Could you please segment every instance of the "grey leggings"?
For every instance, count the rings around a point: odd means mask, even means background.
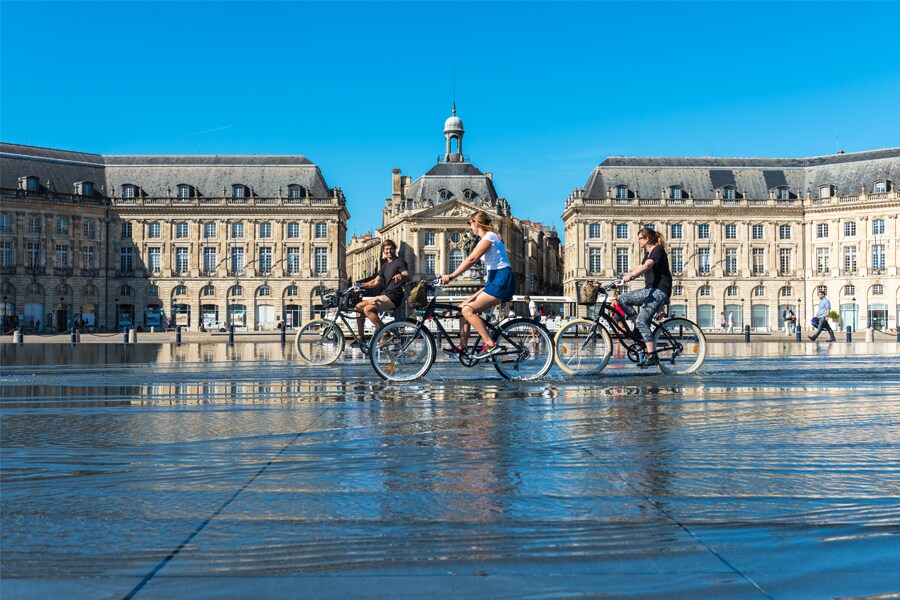
[[[668,300],[668,296],[657,288],[645,288],[643,289],[626,292],[619,295],[617,300],[621,304],[641,307],[636,320],[636,327],[640,332],[645,342],[649,342],[652,338],[649,326],[651,319]]]

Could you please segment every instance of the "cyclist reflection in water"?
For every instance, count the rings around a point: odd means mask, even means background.
[[[617,298],[620,304],[641,307],[636,322],[636,326],[645,341],[647,352],[638,366],[645,367],[659,364],[649,326],[652,318],[668,300],[672,290],[672,276],[666,251],[663,236],[651,228],[643,227],[638,232],[637,238],[640,248],[645,252],[640,266],[623,276],[621,280],[623,284],[635,279],[640,274],[644,274],[646,288],[623,293]]]
[[[515,282],[511,268],[511,264],[503,241],[494,230],[490,216],[485,211],[477,211],[470,216],[469,224],[474,234],[482,238],[470,254],[452,274],[441,276],[441,283],[445,284],[457,278],[474,265],[479,258],[484,262],[488,273],[486,286],[468,298],[461,304],[460,345],[456,349],[457,354],[467,346],[470,327],[474,327],[484,342],[481,352],[472,358],[481,359],[492,355],[499,348],[490,337],[479,313],[512,299],[515,292]]]

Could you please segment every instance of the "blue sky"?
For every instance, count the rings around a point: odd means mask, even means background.
[[[900,146],[900,55],[896,40],[900,3],[832,2],[580,2],[414,3],[346,2],[14,2],[0,1],[0,137],[3,141],[106,154],[304,154],[320,166],[330,186],[342,186],[352,215],[348,231],[362,233],[381,225],[380,210],[390,193],[391,168],[416,178],[431,168],[444,146],[442,128],[454,97],[466,128],[464,150],[479,169],[492,172],[498,193],[508,199],[516,216],[560,226],[565,197],[607,156],[808,156]]]

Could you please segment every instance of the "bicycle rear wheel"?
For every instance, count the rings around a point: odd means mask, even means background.
[[[295,337],[295,346],[302,361],[309,365],[318,366],[328,365],[336,361],[343,351],[344,345],[344,338],[339,326],[335,323],[324,319],[314,319],[305,324],[297,333]]]
[[[531,380],[540,378],[547,374],[553,365],[554,356],[553,341],[548,331],[542,326],[535,323],[529,319],[516,319],[500,326],[501,334],[495,342],[503,347],[500,355],[492,357],[495,369],[505,378],[511,380]]]
[[[558,330],[555,339],[556,363],[563,371],[571,375],[587,375],[596,374],[603,370],[610,360],[612,352],[612,343],[610,335],[606,329],[593,321],[585,319],[575,319]]]
[[[706,338],[699,326],[691,321],[681,318],[671,318],[659,324],[653,332],[653,339],[659,362],[659,367],[661,371],[667,374],[677,375],[693,373],[701,367],[705,359],[707,348]]]
[[[417,323],[408,321],[395,321],[379,329],[373,337],[371,342],[370,361],[377,374],[383,379],[391,381],[409,381],[422,377],[428,372],[435,361],[435,342],[433,336],[424,326],[420,327]]]

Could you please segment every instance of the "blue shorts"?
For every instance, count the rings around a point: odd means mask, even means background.
[[[507,267],[496,270],[488,270],[487,283],[483,291],[487,294],[496,298],[504,302],[510,301],[515,293],[515,280],[510,267]]]

